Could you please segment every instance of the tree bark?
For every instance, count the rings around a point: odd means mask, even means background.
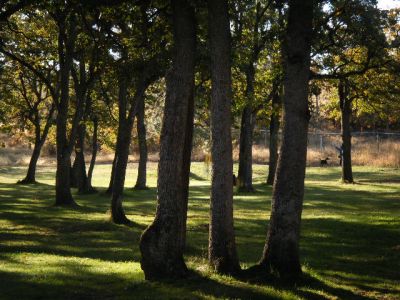
[[[75,206],[77,205],[72,196],[70,188],[71,150],[67,136],[67,127],[69,103],[69,94],[70,72],[72,64],[72,46],[74,37],[70,37],[67,41],[67,33],[66,29],[65,16],[58,20],[59,31],[58,44],[58,50],[60,69],[60,99],[58,105],[56,123],[56,137],[57,159],[56,182],[56,200],[55,205],[62,206]],[[73,29],[74,24],[71,25]]]
[[[96,161],[97,154],[98,148],[99,150],[98,139],[98,120],[95,116],[93,119],[93,127],[92,146],[92,154],[90,163],[88,171],[88,185],[94,193],[96,191],[93,187],[92,185],[92,181],[93,173]]]
[[[352,170],[351,151],[351,131],[350,122],[352,111],[352,104],[349,98],[349,87],[346,81],[341,80],[338,87],[339,91],[339,97],[341,113],[341,124],[342,146],[343,150],[342,171],[342,181],[345,183],[352,183],[354,182]]]
[[[185,240],[186,218],[187,210],[188,180],[190,162],[188,158],[191,146],[192,119],[194,83],[195,49],[196,39],[196,29],[194,9],[187,0],[172,0],[174,49],[173,65],[166,78],[167,88],[162,131],[161,136],[160,155],[157,186],[158,192],[158,202],[155,219],[142,235],[140,243],[140,250],[142,255],[141,264],[146,279],[152,280],[183,277],[187,275],[187,268],[183,258],[183,253]]]
[[[240,270],[237,256],[233,223],[233,172],[231,126],[231,99],[232,95],[231,86],[231,49],[228,4],[226,0],[208,0],[208,9],[209,40],[211,61],[211,80],[212,84],[211,101],[211,136],[212,170],[211,204],[209,236],[209,263],[211,267],[218,272],[223,273],[234,273]]]
[[[53,123],[54,106],[52,106],[47,117],[45,126],[41,134],[40,122],[39,118],[36,118],[36,122],[34,122],[35,130],[35,143],[33,151],[31,157],[28,169],[27,174],[24,179],[17,183],[24,184],[32,184],[36,183],[36,168],[38,160],[40,156],[41,150],[47,138],[50,129]]]
[[[147,162],[148,156],[146,138],[146,129],[144,121],[145,115],[145,109],[144,96],[139,104],[138,102],[137,123],[138,140],[139,148],[139,157],[140,155],[139,162],[137,180],[134,189],[140,190],[147,189],[146,185],[146,181],[147,173],[146,175],[147,167]]]
[[[276,168],[278,159],[278,149],[279,135],[280,119],[281,101],[278,88],[276,90],[272,98],[272,112],[270,121],[270,125],[269,152],[269,167],[267,181],[267,185],[273,185],[275,177]]]
[[[88,178],[86,171],[86,166],[84,154],[84,141],[86,133],[86,125],[83,123],[81,123],[78,128],[78,132],[75,147],[75,158],[72,170],[75,184],[78,189],[78,193],[82,194],[91,193],[93,192],[93,188],[89,185]]]
[[[258,265],[262,270],[273,273],[285,280],[295,280],[301,273],[301,268],[299,254],[299,248],[300,228],[303,198],[307,148],[307,134],[310,115],[308,107],[308,84],[310,72],[310,58],[312,31],[313,9],[313,0],[289,0],[288,24],[284,48],[284,92],[283,99],[284,117],[282,145],[277,167],[272,199],[272,206],[269,229],[262,257]]]
[[[112,189],[114,180],[115,168],[118,155],[117,148],[118,147],[116,147],[112,164],[111,174],[110,178],[109,185],[105,193],[105,194],[110,195],[112,194]]]
[[[35,184],[36,182],[36,168],[38,160],[40,156],[41,150],[43,144],[41,142],[39,137],[39,141],[37,137],[35,139],[35,143],[33,151],[30,160],[28,169],[25,178],[19,181],[18,183],[23,184]]]
[[[30,119],[35,128],[35,142],[28,169],[25,178],[17,182],[20,184],[36,184],[36,169],[37,163],[41,153],[41,150],[47,138],[49,130],[53,124],[53,116],[55,108],[54,103],[51,107],[49,111],[47,116],[45,125],[42,133],[41,127],[40,114],[38,108],[39,103],[44,99],[38,98],[42,96],[38,93],[37,95],[38,99],[37,105],[33,105],[33,113],[34,117]]]
[[[128,81],[128,75],[121,71],[119,82],[119,121],[117,139],[115,159],[115,165],[113,168],[112,188],[111,205],[111,217],[113,222],[117,224],[127,224],[131,223],[125,215],[122,205],[122,200],[126,171],[129,155],[129,149],[131,137],[131,133],[135,114],[126,116]],[[131,104],[135,106],[135,103]]]
[[[254,85],[255,77],[255,72],[253,64],[250,64],[246,73],[247,88],[246,86],[246,97],[247,103],[242,113],[240,135],[239,160],[238,181],[238,185],[239,191],[248,192],[253,192],[254,190],[252,183],[252,156],[253,134],[255,123],[255,115],[253,112]]]

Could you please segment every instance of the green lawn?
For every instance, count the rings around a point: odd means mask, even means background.
[[[40,184],[31,187],[13,184],[24,176],[25,168],[15,167],[0,167],[0,299],[215,299],[361,299],[400,299],[400,173],[398,169],[355,167],[356,185],[345,185],[340,183],[340,170],[334,167],[324,168],[311,168],[307,169],[306,190],[302,225],[301,256],[305,278],[295,287],[288,287],[272,281],[253,283],[214,274],[207,269],[209,182],[203,163],[194,163],[192,167],[186,260],[193,273],[192,277],[186,280],[157,283],[146,282],[139,263],[140,255],[138,245],[141,232],[152,221],[156,202],[156,164],[149,165],[149,183],[151,190],[134,192],[131,188],[135,180],[135,166],[131,166],[127,175],[127,188],[124,204],[128,216],[134,223],[133,227],[118,226],[110,223],[108,214],[109,198],[101,194],[89,195],[74,195],[81,208],[73,210],[53,206],[54,198],[54,168],[39,168],[38,177]],[[250,266],[258,260],[262,251],[270,210],[271,188],[263,184],[267,166],[255,165],[254,173],[257,192],[253,194],[235,194],[235,223],[238,251],[243,268]],[[95,168],[94,184],[102,192],[108,184],[110,165],[100,165]]]

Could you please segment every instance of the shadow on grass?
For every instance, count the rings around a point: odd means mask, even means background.
[[[133,227],[119,226],[109,222],[106,212],[109,208],[109,197],[100,194],[88,195],[74,195],[81,206],[75,210],[53,207],[54,195],[53,186],[45,184],[32,185],[0,184],[0,262],[22,266],[20,261],[12,261],[13,257],[28,255],[60,255],[60,269],[42,276],[31,276],[28,271],[1,271],[1,289],[16,294],[19,289],[26,289],[18,299],[32,299],[39,298],[56,299],[62,296],[72,299],[92,299],[139,298],[157,299],[182,298],[194,299],[208,297],[255,299],[285,298],[281,293],[289,293],[292,298],[323,299],[328,294],[331,298],[348,299],[369,298],[354,292],[358,289],[367,293],[394,294],[400,266],[398,224],[394,216],[396,211],[400,211],[400,202],[392,200],[399,196],[392,190],[362,191],[327,185],[324,181],[336,180],[338,170],[331,169],[324,175],[313,178],[323,182],[316,185],[308,184],[305,199],[305,212],[302,224],[301,255],[306,259],[306,266],[313,272],[306,273],[304,279],[295,287],[283,286],[269,277],[254,284],[246,281],[194,272],[188,280],[155,283],[143,282],[143,272],[130,270],[114,273],[112,264],[122,265],[126,262],[139,261],[140,255],[138,246],[140,235],[155,213],[156,203],[156,188],[143,191],[125,191],[123,206],[131,219],[138,222]],[[238,251],[241,262],[250,265],[259,259],[263,247],[269,216],[271,187],[259,182],[256,186],[257,193],[235,195],[235,222]],[[207,254],[209,197],[210,189],[208,185],[190,186],[188,237],[187,256],[202,257]],[[96,272],[94,267],[64,262],[70,257],[93,260],[106,265],[110,273]],[[367,175],[362,173],[361,180],[368,180]]]

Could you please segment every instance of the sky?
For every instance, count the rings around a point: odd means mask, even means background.
[[[400,7],[400,0],[378,0],[378,7],[381,9],[389,9],[397,7]]]

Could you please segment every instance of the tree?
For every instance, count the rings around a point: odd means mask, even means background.
[[[351,162],[351,132],[350,119],[352,112],[352,100],[350,87],[348,83],[351,77],[362,75],[370,69],[377,68],[385,63],[387,42],[382,29],[384,24],[385,17],[376,7],[376,2],[372,0],[367,1],[354,0],[345,2],[331,2],[327,9],[321,10],[316,22],[316,37],[314,46],[315,56],[314,54],[312,79],[337,79],[338,83],[339,105],[341,113],[343,159],[342,168],[342,182],[347,183],[354,183]]]
[[[269,185],[273,185],[275,178],[275,174],[278,158],[278,147],[279,137],[280,117],[281,105],[282,107],[281,99],[280,82],[274,82],[272,100],[271,104],[272,108],[270,120],[269,133],[270,131],[269,148],[269,163],[268,174],[266,183]]]
[[[147,163],[147,145],[146,138],[145,115],[145,102],[143,97],[141,102],[138,104],[137,119],[137,132],[138,136],[139,154],[139,160],[138,173],[136,183],[134,189],[140,190],[147,189],[146,183]]]
[[[21,92],[23,97],[27,104],[28,110],[28,119],[34,126],[35,135],[34,146],[28,168],[25,178],[17,183],[28,184],[36,183],[36,166],[43,146],[47,138],[47,136],[51,127],[54,123],[54,115],[55,107],[54,103],[48,104],[47,108],[40,108],[49,96],[47,91],[45,93],[43,84],[37,81],[37,78],[33,77],[30,81],[30,85],[31,93],[33,92],[35,99],[34,101],[29,97],[27,85],[24,79],[24,75],[20,74],[20,81],[22,89]],[[42,116],[45,120],[43,125],[42,123]]]
[[[37,163],[41,153],[41,150],[47,138],[50,129],[54,122],[54,115],[55,107],[51,100],[49,101],[50,96],[44,84],[37,79],[29,70],[20,66],[12,61],[7,61],[5,65],[4,71],[1,75],[2,85],[2,104],[8,113],[8,127],[24,127],[30,131],[33,131],[33,143],[34,145],[30,160],[28,169],[25,178],[17,182],[23,184],[32,184],[36,183],[36,171]],[[12,124],[11,120],[15,115],[17,118],[16,124]]]
[[[76,110],[81,112],[81,115],[75,115],[75,117],[80,119],[77,130],[75,146],[75,158],[72,169],[71,180],[72,186],[78,187],[78,193],[92,193],[95,191],[89,181],[86,172],[86,167],[84,155],[84,144],[86,133],[86,123],[92,112],[92,100],[90,94],[93,87],[100,74],[100,70],[98,64],[100,47],[99,43],[95,42],[91,43],[84,34],[81,34],[79,41],[79,45],[75,51],[75,58],[77,62],[71,69],[71,73],[74,83],[74,87],[76,102]]]
[[[110,183],[111,197],[111,217],[114,223],[121,224],[130,224],[129,220],[125,215],[122,205],[126,171],[129,155],[129,147],[131,142],[132,130],[135,116],[137,115],[139,106],[144,100],[146,89],[163,74],[164,69],[165,37],[157,7],[151,7],[146,1],[137,5],[125,4],[123,10],[119,9],[111,10],[104,20],[102,26],[107,27],[107,35],[111,37],[113,54],[111,58],[114,71],[117,77],[118,85],[118,130],[114,161]]]
[[[275,7],[272,4],[273,1],[255,1],[241,1],[241,3],[235,3],[233,6],[235,13],[233,17],[234,30],[235,62],[245,78],[244,104],[242,105],[240,130],[239,153],[238,188],[240,191],[249,192],[254,191],[252,180],[252,159],[253,133],[259,108],[256,92],[256,75],[260,57],[273,36],[275,30],[271,30],[271,20],[274,16]]]
[[[194,9],[187,0],[172,0],[174,53],[173,57],[172,68],[167,75],[166,80],[167,86],[161,140],[157,187],[158,194],[156,215],[154,221],[143,233],[140,240],[141,264],[146,279],[150,280],[166,278],[179,278],[187,275],[187,268],[183,258],[183,253],[185,246],[186,224],[190,162],[193,122],[193,101],[196,31]]]
[[[226,0],[208,0],[208,15],[209,45],[211,61],[211,80],[212,84],[211,107],[211,143],[212,165],[211,202],[210,224],[209,233],[209,263],[217,272],[226,273],[234,273],[240,270],[237,256],[233,223],[233,184],[232,180],[233,174],[231,128],[231,103],[232,99],[231,84],[231,49],[228,4]]]
[[[284,72],[284,88],[283,101],[284,119],[281,151],[278,161],[272,199],[272,208],[268,233],[262,257],[257,268],[276,273],[281,277],[289,280],[297,278],[301,273],[299,254],[300,225],[304,190],[304,183],[307,147],[307,136],[309,116],[308,103],[308,84],[310,73],[310,59],[314,2],[313,0],[302,1],[298,0],[289,0],[288,22],[283,50]]]

